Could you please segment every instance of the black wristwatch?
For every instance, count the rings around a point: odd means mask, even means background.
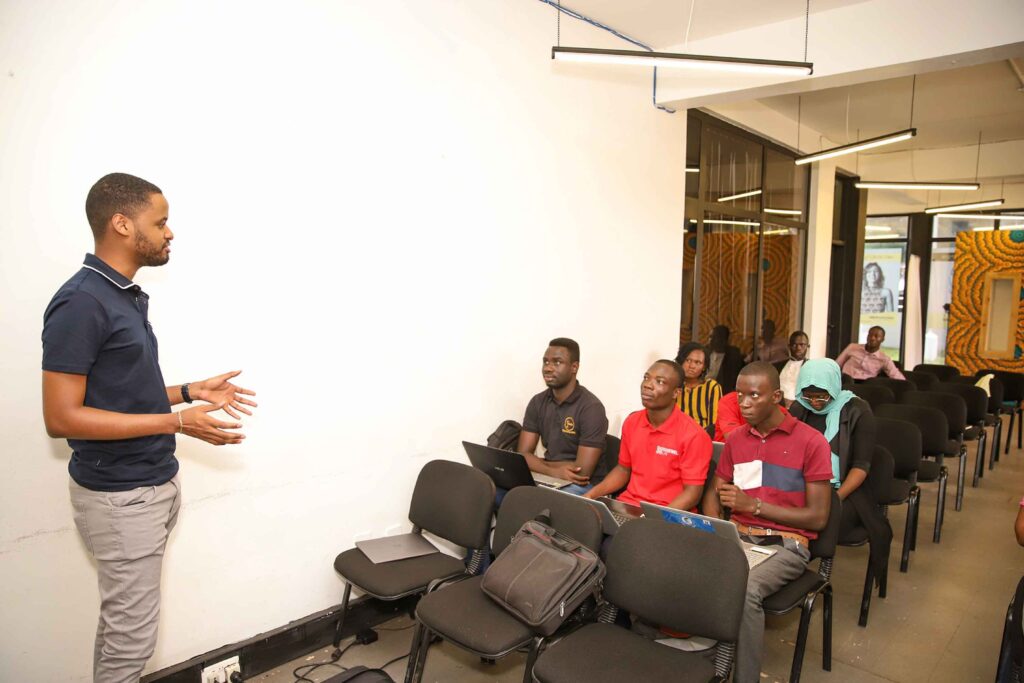
[[[188,403],[192,403],[194,401],[190,395],[189,390],[190,383],[185,383],[180,386],[181,395],[184,402]]]

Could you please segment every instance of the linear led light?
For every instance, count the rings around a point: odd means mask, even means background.
[[[723,197],[721,197],[716,201],[721,202],[725,202],[748,197],[760,195],[763,191],[760,189],[758,189]]]
[[[735,225],[748,226],[755,227],[760,226],[760,222],[718,219],[704,219],[703,223],[708,224]],[[697,223],[696,219],[690,219],[690,223]]]
[[[771,230],[766,230],[761,234],[766,235],[788,235],[792,234],[790,229],[775,229]]]
[[[1007,219],[1009,220],[1024,219],[1024,215],[1002,214],[969,214],[947,213],[940,213],[935,215],[936,218],[953,218],[976,219],[986,219],[990,220]]]
[[[686,173],[699,173],[699,167],[687,167],[685,170]]]
[[[731,57],[629,50],[603,49],[564,47],[552,47],[552,59],[563,61],[647,66],[745,73],[756,73],[786,75],[809,75],[813,73],[813,63]]]
[[[925,214],[932,214],[943,213],[953,211],[979,209],[1000,206],[1005,202],[1004,198],[989,200],[980,202],[925,208]]]
[[[916,135],[916,127],[892,133],[858,142],[829,149],[796,158],[794,163],[801,165],[825,159],[861,151],[910,139]]]
[[[798,210],[779,209],[769,208],[765,208],[764,212],[768,214],[796,216],[802,215],[802,211]]]
[[[868,231],[881,232],[891,232],[892,228],[888,226],[879,226],[869,225],[864,228]]]
[[[871,181],[855,182],[855,187],[859,189],[883,189],[906,190],[978,190],[981,184],[975,183],[953,183],[931,182],[893,182]]]

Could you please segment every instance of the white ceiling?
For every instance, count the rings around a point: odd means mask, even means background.
[[[807,8],[807,0],[564,0],[563,5],[615,29],[658,50],[683,44],[686,37],[688,20],[692,3],[693,11],[689,35],[691,41],[781,21],[804,15]],[[862,2],[867,0],[815,0],[809,4],[812,14]]]

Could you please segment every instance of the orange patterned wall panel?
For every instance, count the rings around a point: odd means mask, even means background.
[[[1015,354],[1014,360],[983,358],[978,355],[978,343],[982,320],[984,280],[987,273],[993,271],[1024,271],[1024,230],[1001,230],[997,231],[962,232],[957,235],[955,246],[953,284],[947,338],[946,364],[956,367],[963,374],[974,374],[978,369],[987,368],[1019,372],[1024,370],[1024,289],[1019,293]]]

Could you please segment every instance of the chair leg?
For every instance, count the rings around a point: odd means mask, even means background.
[[[944,465],[940,467],[938,482],[939,486],[935,522],[933,536],[933,543],[939,543],[941,539],[941,529],[944,518],[944,508],[948,478],[948,470]]]
[[[1016,411],[1017,415],[1017,422],[1018,450],[1024,449],[1024,431],[1022,431],[1022,427],[1024,427],[1024,409],[1019,406]]]
[[[790,683],[799,683],[805,651],[810,619],[815,601],[816,595],[809,595],[805,597],[801,610],[801,615],[796,644],[791,670]]]
[[[962,508],[966,471],[966,448],[961,444],[958,460],[959,459],[957,479],[957,486],[955,500],[955,510],[960,512]]]
[[[524,671],[523,683],[533,683],[533,669],[544,642],[544,637],[535,637],[531,644],[525,664]]]
[[[831,584],[829,584],[824,591],[823,614],[823,640],[822,644],[823,654],[822,652],[823,660],[822,666],[825,671],[831,671],[832,649],[832,599],[833,597]]]
[[[1012,439],[1013,432],[1013,428],[1017,414],[1017,410],[1011,410],[1010,415],[1010,420],[1008,428],[1007,436],[1007,440],[1005,445],[1004,454],[1008,454],[1010,446]]]
[[[920,488],[916,486],[912,489],[913,501],[913,523],[910,548],[911,551],[916,551],[916,541],[918,536],[919,518]]]
[[[421,624],[417,623],[414,628],[409,657],[408,656],[406,671],[404,679],[405,683],[412,683],[415,677],[415,671],[420,655],[420,651],[423,635],[423,628]]]
[[[878,581],[878,592],[879,598],[883,599],[887,597],[887,587],[888,569],[887,565]]]
[[[978,440],[978,443],[974,473],[974,477],[972,483],[972,487],[977,487],[980,479],[984,477],[985,461],[985,455],[987,443],[987,433],[982,422],[981,429],[981,434]]]
[[[335,650],[337,652],[342,638],[342,630],[350,597],[351,589],[351,584],[346,581],[343,597],[341,609],[339,614],[334,637],[332,643]]]
[[[866,572],[863,590],[859,617],[858,622],[858,626],[862,627],[866,627],[874,585],[875,578],[872,571],[870,560]]]
[[[993,469],[995,462],[999,461],[999,452],[1001,443],[1002,427],[1003,427],[1001,414],[997,414],[996,424],[994,428],[992,451],[989,461],[989,469]]]
[[[409,668],[407,668],[407,676],[406,683],[420,683],[424,674],[425,664],[430,648],[430,633],[425,626],[419,625],[417,628],[419,632],[417,654],[416,661],[411,663],[412,668],[411,679],[409,675]]]
[[[913,491],[908,498],[904,534],[899,572],[906,573],[908,568],[911,546],[913,530],[913,524],[914,502]]]

